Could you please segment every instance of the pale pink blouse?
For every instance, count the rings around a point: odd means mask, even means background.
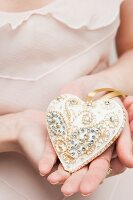
[[[95,73],[107,66],[113,42],[117,32],[120,22],[119,17],[120,7],[122,0],[56,0],[43,8],[35,10],[18,13],[12,13],[0,12],[0,106],[0,111],[4,105],[6,109],[11,111],[14,105],[18,108],[37,108],[45,110],[49,102],[59,91],[68,82],[87,74]],[[112,200],[117,199],[126,200],[124,199],[132,200],[132,178],[131,173],[109,179],[102,184],[97,192],[89,198],[83,197],[78,194],[69,198],[64,198],[60,191],[60,188],[50,185],[47,181],[43,181],[41,178],[22,157],[12,154],[0,155],[0,199],[3,200],[75,200]]]
[[[107,64],[112,44],[119,26],[119,15],[121,0],[55,0],[55,1],[40,9],[30,11],[14,13],[0,12],[0,80],[4,79],[0,87],[1,96],[0,99],[0,105],[3,101],[13,105],[22,105],[21,101],[25,95],[28,97],[23,108],[27,108],[31,107],[45,109],[50,101],[59,91],[65,84],[81,76],[95,72],[104,68]],[[31,99],[34,99],[34,94],[28,90],[26,94],[22,89],[26,87],[26,91],[29,84],[34,86],[35,94],[37,85],[43,85],[43,98],[37,94],[39,103],[31,102]],[[10,95],[3,92],[3,84],[5,85],[6,90],[10,90]],[[11,83],[11,85],[15,85],[15,87],[6,87],[6,83]],[[11,102],[6,102],[8,98]]]

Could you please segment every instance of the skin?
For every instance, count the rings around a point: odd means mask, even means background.
[[[91,162],[91,164],[74,173],[71,175],[65,171],[60,164],[54,172],[51,172],[57,159],[57,157],[50,142],[46,129],[44,113],[37,110],[27,110],[20,112],[2,115],[0,116],[0,152],[15,151],[25,155],[33,164],[37,169],[39,165],[39,173],[44,176],[50,173],[47,180],[53,184],[63,184],[61,190],[66,196],[70,196],[75,193],[78,192],[86,196],[92,194],[97,188],[101,182],[105,179],[109,166],[109,162],[111,162],[112,176],[123,172],[126,167],[133,168],[132,139],[128,119],[128,115],[125,127],[116,143],[116,150],[117,157],[114,157],[114,146],[112,146],[98,158]],[[103,87],[112,87],[126,92],[132,95],[133,93],[132,77],[133,49],[133,28],[132,24],[133,12],[132,14],[133,6],[133,0],[125,0],[121,9],[121,25],[117,33],[116,41],[119,58],[117,62],[111,67],[106,70],[96,74],[83,77],[70,83],[62,89],[60,93],[71,93],[77,95],[83,99],[84,99],[88,92],[96,88]],[[5,10],[15,11],[12,9],[10,10],[8,4],[8,9],[6,6],[1,9]],[[0,0],[0,5],[4,5],[4,1]],[[101,156],[107,158],[101,160]],[[29,6],[30,10],[35,7]],[[130,110],[126,107],[129,112],[130,117]],[[17,11],[21,11],[17,7]],[[118,101],[121,103],[119,99],[115,99]],[[125,100],[124,104],[127,105]]]
[[[0,9],[1,11],[12,12],[22,12],[24,11],[37,9],[47,5],[48,4],[54,1],[55,0],[40,0],[36,1],[30,0],[25,0],[21,1],[17,0],[0,0]]]
[[[131,132],[132,134],[132,138],[133,136],[133,96],[129,96],[125,99],[124,104],[128,112],[129,119]]]

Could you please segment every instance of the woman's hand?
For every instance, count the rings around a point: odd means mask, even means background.
[[[124,104],[126,109],[128,112],[129,119],[131,132],[132,132],[132,138],[133,136],[133,96],[129,96],[125,98],[127,99],[124,100]]]
[[[25,110],[27,111],[0,116],[0,152],[5,152],[14,151],[22,154],[28,158],[32,163],[35,167],[37,169],[38,169],[39,162],[41,158],[41,161],[43,156],[46,161],[45,164],[43,161],[43,172],[45,175],[45,169],[47,174],[51,169],[56,161],[56,155],[54,151],[48,136],[46,127],[45,122],[45,114],[46,113],[35,110]],[[41,169],[41,162],[40,164],[40,171]]]
[[[89,166],[87,166],[76,172],[71,175],[63,169],[61,165],[59,165],[58,169],[50,175],[48,176],[48,180],[53,184],[61,184],[63,183],[62,189],[61,189],[65,196],[70,196],[76,192],[80,192],[84,195],[89,195],[95,191],[95,190],[98,186],[105,178],[110,165],[113,170],[111,175],[116,175],[122,173],[125,169],[127,167],[133,167],[132,143],[131,139],[131,135],[128,122],[128,118],[127,116],[127,121],[124,130],[123,130],[121,135],[116,143],[116,155],[118,155],[118,157],[114,154],[112,158],[113,149],[113,145],[105,152],[99,157],[92,161]],[[97,88],[106,87],[114,87],[106,80],[102,77],[100,77],[96,75],[91,75],[93,76],[88,76],[78,79],[80,80],[75,81],[66,87],[60,92],[63,93],[71,93],[83,98],[91,91]],[[104,159],[101,159],[101,156],[104,157]]]

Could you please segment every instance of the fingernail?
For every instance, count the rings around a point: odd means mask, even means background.
[[[90,196],[94,193],[92,192],[90,192],[86,194],[81,194],[86,197],[86,196]]]
[[[59,184],[59,182],[49,182],[53,185]]]
[[[85,197],[91,195],[89,193],[87,194],[80,194]]]
[[[73,195],[73,193],[69,194],[64,194],[64,196],[69,197]]]
[[[43,175],[40,171],[40,175],[43,177],[44,177],[44,173]]]
[[[44,173],[40,172],[40,175],[44,177],[46,175],[47,175],[48,172],[44,171],[42,172]]]

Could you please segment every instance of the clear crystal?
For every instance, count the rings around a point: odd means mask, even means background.
[[[78,151],[75,149],[71,150],[70,149],[70,153],[72,157],[76,159],[77,157],[78,159],[79,154],[78,156]]]
[[[108,105],[110,104],[110,101],[107,100],[106,102],[105,100],[105,104]]]

